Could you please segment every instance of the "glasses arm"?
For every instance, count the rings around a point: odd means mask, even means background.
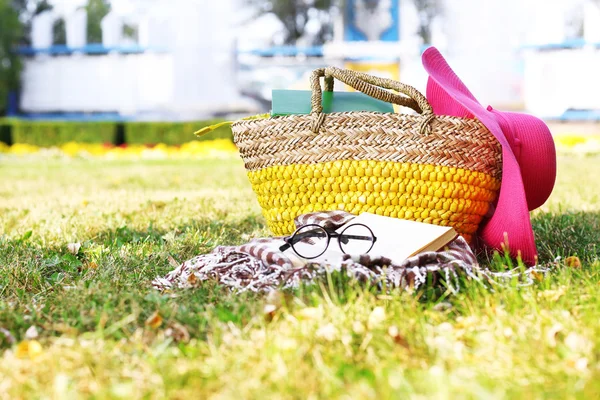
[[[365,240],[369,240],[369,241],[374,239],[374,237],[370,236],[364,236],[350,235],[342,234],[344,235],[339,235],[340,238],[348,239]]]
[[[286,242],[286,243],[280,246],[279,249],[281,252],[285,251],[291,247],[291,244],[286,240],[289,240],[290,239],[286,239],[285,238]]]
[[[376,241],[376,237],[374,236],[363,236],[353,235],[343,234],[339,234],[335,232],[332,232],[331,235],[333,237],[337,237],[340,242],[347,244],[349,240],[353,239],[354,240],[359,240],[372,241],[374,244]]]

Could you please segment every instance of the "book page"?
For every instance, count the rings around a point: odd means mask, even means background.
[[[382,216],[369,213],[362,213],[354,219],[346,224],[361,223],[368,226],[373,232],[377,239],[369,254],[373,256],[384,256],[389,258],[398,263],[403,261],[449,231],[453,230],[453,227],[448,227],[401,219]],[[342,232],[345,226],[338,229],[338,232]]]
[[[307,260],[307,261],[312,262],[320,263],[322,262],[329,263],[333,265],[338,265],[342,260],[344,253],[340,249],[337,238],[331,238],[328,249],[322,255],[316,258]],[[314,251],[310,249],[311,244],[303,242],[299,242],[293,245],[301,254],[310,254]],[[288,249],[285,253],[289,255],[290,252],[295,254],[292,249]]]
[[[374,257],[383,256],[391,259],[396,263],[400,263],[409,257],[445,234],[453,230],[453,228],[394,218],[368,213],[363,213],[335,231],[340,233],[349,225],[360,223],[369,227],[377,239],[368,254]],[[337,238],[332,238],[326,251],[320,256],[308,261],[317,262],[328,262],[336,265],[342,260],[343,254],[339,246]],[[297,249],[306,254],[311,252],[310,248],[311,244],[299,242],[295,245]],[[350,249],[346,249],[347,254],[352,254]],[[291,248],[285,252],[294,252]]]

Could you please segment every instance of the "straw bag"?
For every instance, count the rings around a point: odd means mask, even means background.
[[[352,71],[330,67],[315,70],[311,76],[312,112],[308,115],[297,115],[238,121],[232,124],[233,137],[248,172],[248,176],[269,227],[275,235],[289,235],[295,230],[294,217],[303,213],[338,209],[357,214],[365,212],[441,225],[450,225],[469,242],[498,195],[501,173],[501,146],[484,125],[477,120],[435,115],[426,98],[414,88],[399,82]],[[320,77],[325,77],[325,90],[332,91],[334,78],[374,98],[414,109],[418,114],[404,114],[365,112],[323,113]],[[404,95],[393,93],[383,88],[394,90]]]

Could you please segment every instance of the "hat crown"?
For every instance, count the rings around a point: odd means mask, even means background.
[[[494,115],[504,134],[519,165],[526,196],[528,208],[531,211],[543,205],[549,197],[554,187],[556,175],[556,157],[554,141],[547,125],[537,117],[521,113],[497,111],[488,106],[488,111]]]

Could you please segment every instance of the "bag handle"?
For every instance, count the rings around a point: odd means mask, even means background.
[[[430,132],[429,124],[435,117],[431,106],[424,95],[413,87],[394,80],[378,77],[355,71],[342,69],[335,67],[328,67],[314,70],[311,76],[310,80],[312,92],[311,103],[311,114],[315,114],[317,117],[313,126],[313,132],[317,133],[322,124],[325,117],[322,104],[322,91],[320,81],[321,76],[325,78],[325,91],[333,91],[334,78],[365,94],[382,101],[410,108],[421,114],[423,118],[420,128],[420,132],[426,134]],[[404,96],[384,90],[385,89],[395,90],[405,95]]]

